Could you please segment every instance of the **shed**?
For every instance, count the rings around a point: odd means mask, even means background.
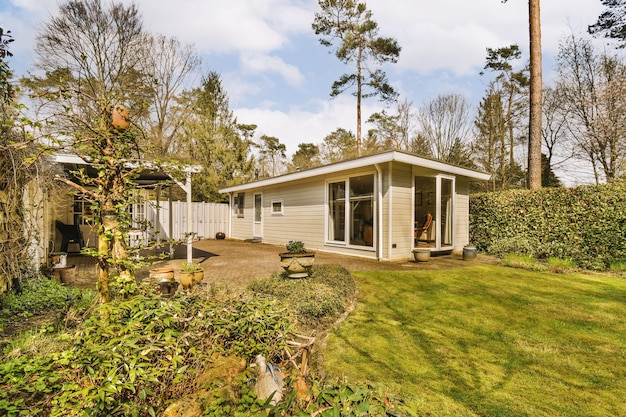
[[[228,235],[233,239],[262,241],[273,244],[284,244],[291,240],[302,240],[308,250],[324,251],[389,261],[410,259],[414,248],[423,247],[435,252],[460,252],[469,240],[469,180],[489,180],[489,174],[398,151],[389,151],[245,184],[223,188],[220,192],[229,194],[231,211]]]

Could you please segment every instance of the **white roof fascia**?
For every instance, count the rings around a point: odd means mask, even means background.
[[[227,187],[219,190],[220,193],[229,193],[280,184],[302,179],[310,178],[316,176],[326,175],[357,168],[389,162],[396,161],[444,172],[481,180],[488,180],[491,175],[468,169],[463,168],[397,151],[392,151],[378,154],[310,169],[304,171],[287,174],[250,183]]]
[[[53,154],[52,157],[55,163],[85,165],[90,164],[76,154]],[[138,162],[134,163],[129,163],[127,167],[133,169],[138,168],[158,170],[171,169],[173,166],[169,164],[165,164],[159,165],[152,162]],[[202,171],[202,167],[199,165],[185,165],[180,168],[182,172],[189,173],[198,173]]]
[[[53,154],[52,157],[54,162],[57,163],[71,164],[88,165],[88,164],[85,160],[78,156],[73,154]]]

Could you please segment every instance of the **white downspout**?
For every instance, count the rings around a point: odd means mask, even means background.
[[[227,237],[230,238],[232,237],[232,228],[233,206],[233,192],[229,193],[228,192],[229,200],[228,223],[227,229],[227,233],[228,233]]]
[[[377,224],[376,230],[377,238],[376,236],[377,248],[377,259],[380,261],[383,257],[382,249],[383,251],[383,235],[382,231],[383,217],[383,196],[382,187],[383,183],[382,178],[382,171],[379,164],[374,164],[377,173]]]
[[[389,172],[388,205],[388,228],[387,232],[388,236],[388,260],[392,260],[393,238],[393,188],[392,184],[393,178],[392,176],[393,170],[392,162],[389,162],[388,165]]]

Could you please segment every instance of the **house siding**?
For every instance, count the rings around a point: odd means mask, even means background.
[[[454,252],[462,252],[463,246],[469,243],[469,180],[465,177],[457,177],[456,182],[456,202],[455,217],[456,227]]]
[[[332,166],[322,167],[317,175],[309,176],[295,172],[290,180],[282,178],[263,180],[259,183],[233,187],[223,190],[235,194],[240,190],[245,190],[244,218],[237,218],[233,211],[231,218],[231,238],[245,240],[253,237],[254,193],[263,193],[263,227],[262,240],[267,243],[283,245],[290,240],[302,240],[308,249],[394,261],[408,260],[413,258],[415,213],[414,190],[414,177],[418,176],[455,178],[454,217],[454,250],[459,251],[468,242],[468,201],[469,179],[462,173],[455,172],[461,169],[450,165],[448,171],[424,160],[424,165],[417,164],[409,158],[399,155],[398,159],[381,161],[375,158],[372,164],[356,167],[353,161],[337,164],[347,168],[332,172]],[[375,188],[374,239],[373,246],[369,247],[327,241],[327,189],[330,182],[343,181],[349,178],[374,173]],[[272,201],[281,201],[283,209],[283,214],[272,214]],[[434,240],[435,223],[432,229]]]
[[[391,176],[392,188],[392,194],[393,202],[391,208],[392,210],[391,238],[390,260],[403,260],[410,257],[413,246],[413,209],[412,186],[412,168],[410,165],[401,163],[394,163]]]

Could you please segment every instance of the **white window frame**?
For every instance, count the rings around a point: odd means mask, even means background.
[[[284,200],[282,199],[272,199],[271,202],[271,216],[284,216],[284,209],[285,211],[284,204]],[[274,211],[274,208],[275,204],[280,204],[280,211]]]

